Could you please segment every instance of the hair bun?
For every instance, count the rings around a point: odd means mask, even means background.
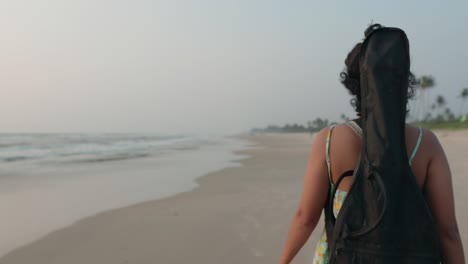
[[[384,27],[380,24],[371,24],[365,31],[365,37],[367,38],[374,30],[379,29]]]

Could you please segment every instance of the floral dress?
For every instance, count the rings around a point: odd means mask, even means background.
[[[324,264],[328,263],[328,250],[327,235],[324,227],[322,234],[318,243],[316,247],[314,258],[312,263],[315,264]],[[336,192],[334,200],[333,212],[335,216],[336,217],[338,213],[347,194],[347,192],[338,189]]]

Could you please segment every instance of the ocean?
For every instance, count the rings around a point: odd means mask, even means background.
[[[238,161],[247,157],[234,152],[251,148],[251,143],[235,137],[188,135],[132,134],[48,133],[1,133],[0,138],[0,217],[2,221],[0,228],[0,256],[37,239],[55,230],[71,225],[76,221],[101,212],[146,201],[164,198],[188,191],[198,186],[196,179],[209,173],[229,167],[241,166]]]
[[[130,133],[126,134],[108,133],[104,134],[68,133],[63,134],[55,133],[4,133],[0,135],[0,165],[9,163],[36,162],[41,165],[64,163],[103,162],[107,161],[129,159],[150,156],[172,149],[178,149],[216,143],[216,139],[205,138],[200,136],[168,135],[140,134]]]

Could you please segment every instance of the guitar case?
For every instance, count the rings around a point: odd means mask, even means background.
[[[405,125],[407,96],[410,68],[409,43],[404,31],[397,28],[381,28],[373,31],[364,41],[361,47],[359,58],[361,94],[361,112],[362,144],[360,157],[354,170],[346,172],[338,179],[334,187],[330,188],[325,209],[325,221],[329,252],[329,263],[340,264],[360,263],[385,264],[425,264],[440,263],[439,242],[433,218],[422,191],[416,181],[408,161],[407,149],[405,143]],[[333,202],[336,191],[343,177],[353,176],[351,187],[336,218],[333,213]]]

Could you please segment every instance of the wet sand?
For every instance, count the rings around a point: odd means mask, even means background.
[[[55,231],[36,241],[13,251],[0,259],[0,263],[5,264],[15,263],[19,264],[132,263],[268,263],[276,263],[281,251],[290,221],[299,200],[307,160],[313,137],[308,134],[271,134],[267,135],[243,136],[243,138],[257,143],[257,148],[240,151],[250,156],[239,161],[243,166],[230,168],[208,174],[196,181],[201,185],[194,190],[163,199],[138,204],[105,212],[83,219],[68,227]],[[468,131],[455,131],[451,132],[436,132],[449,158],[452,171],[459,225],[466,249],[468,242],[468,209],[462,203],[468,198],[466,173],[468,166],[466,159],[468,152]],[[316,243],[323,227],[322,220],[293,263],[311,263]]]

